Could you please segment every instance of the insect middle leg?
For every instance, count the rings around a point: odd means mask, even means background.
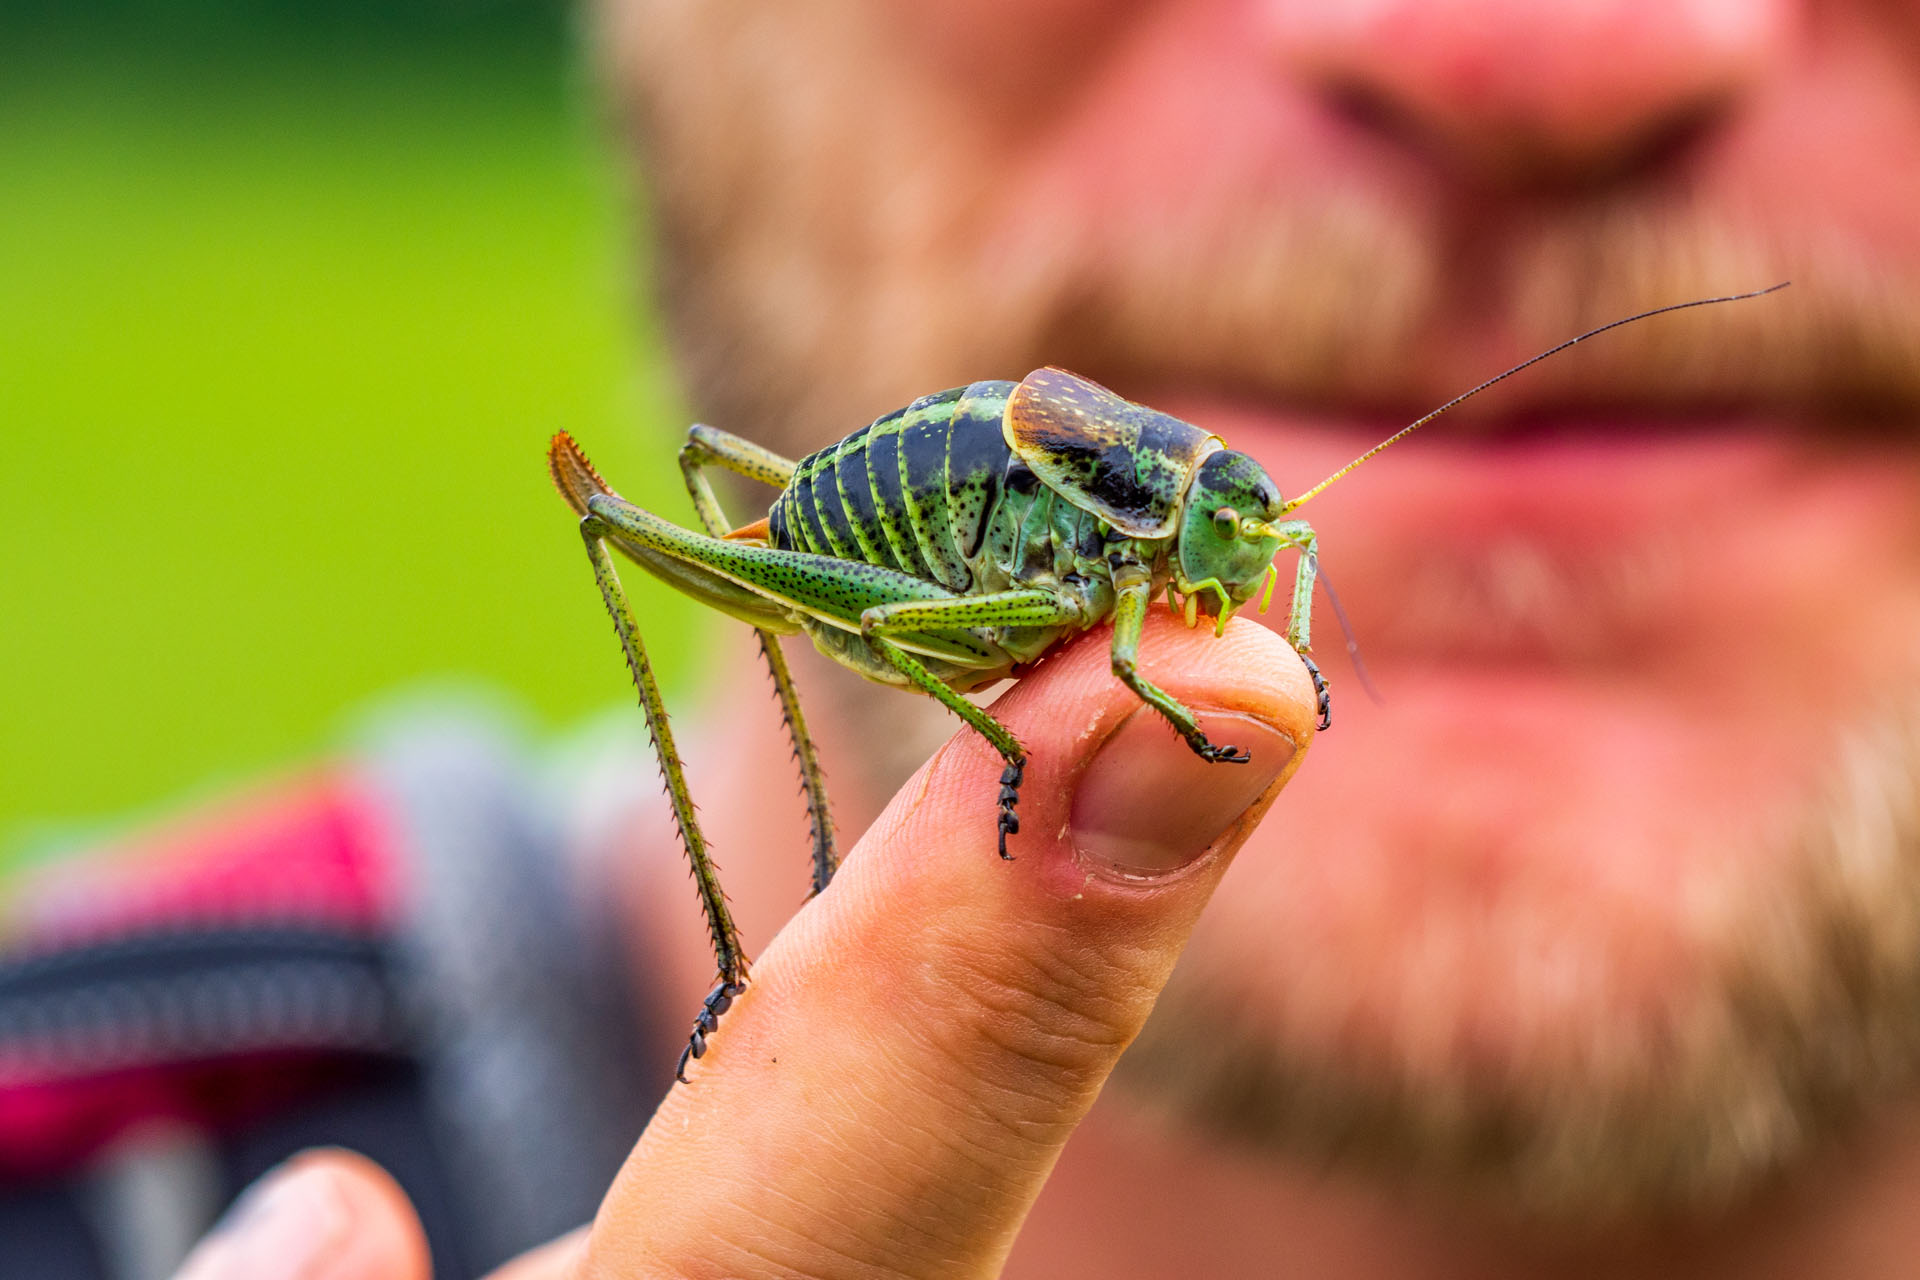
[[[1027,756],[1023,747],[1006,727],[933,676],[914,656],[886,636],[993,626],[1058,626],[1076,621],[1083,615],[1079,602],[1072,597],[1041,589],[1018,589],[947,600],[902,602],[869,608],[861,615],[861,630],[881,655],[915,686],[941,702],[997,749],[1005,761],[998,800],[998,852],[1001,859],[1012,860],[1006,848],[1007,837],[1020,829],[1016,809]]]
[[[762,628],[755,628],[758,641],[772,679],[792,745],[806,799],[812,847],[811,895],[825,889],[839,864],[823,771],[777,636]],[[778,489],[790,482],[796,464],[750,441],[699,423],[692,427],[678,460],[692,501],[707,532],[718,538],[731,530],[705,469],[712,465]]]

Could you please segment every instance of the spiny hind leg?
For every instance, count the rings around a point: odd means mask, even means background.
[[[1117,573],[1111,659],[1113,674],[1143,701],[1164,716],[1198,756],[1212,763],[1248,763],[1251,755],[1243,749],[1209,742],[1192,711],[1138,673],[1136,663],[1152,584],[1142,568],[1136,574]]]
[[[636,686],[679,832],[689,859],[714,948],[719,983],[703,1004],[686,1047],[676,1067],[676,1078],[684,1083],[687,1062],[706,1053],[706,1037],[716,1028],[718,1018],[744,988],[748,967],[738,934],[696,816],[657,682],[641,641],[635,618],[604,542],[610,528],[598,516],[590,514],[581,520],[580,528],[594,574]]]
[[[810,895],[823,891],[837,868],[838,858],[823,770],[777,636],[761,628],[755,631],[776,692],[806,800],[810,832],[812,870]],[[790,480],[796,464],[755,443],[702,424],[694,424],[679,454],[679,463],[690,497],[708,534],[721,538],[733,528],[721,507],[706,469],[712,466],[782,489]]]

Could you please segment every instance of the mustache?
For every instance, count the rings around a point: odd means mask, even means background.
[[[1580,206],[1469,252],[1405,213],[1351,198],[1238,204],[1193,210],[1189,225],[1088,234],[1086,226],[1041,228],[1000,257],[1001,314],[1028,317],[1009,332],[1027,358],[1056,362],[1131,389],[1205,383],[1211,389],[1297,405],[1376,409],[1413,417],[1489,374],[1603,323],[1672,303],[1794,282],[1784,295],[1633,325],[1546,362],[1456,413],[1461,419],[1619,406],[1646,412],[1765,408],[1795,414],[1896,420],[1920,415],[1920,277],[1837,228],[1791,235],[1771,227],[1763,210],[1745,218],[1703,202],[1639,200]]]

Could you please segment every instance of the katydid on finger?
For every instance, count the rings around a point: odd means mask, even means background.
[[[681,527],[619,498],[564,431],[553,438],[548,456],[552,477],[573,510],[638,693],[708,924],[718,973],[675,1070],[679,1081],[747,980],[749,966],[697,821],[658,687],[610,553],[617,552],[680,591],[756,628],[794,747],[811,823],[812,892],[824,890],[838,863],[822,772],[778,639],[802,631],[829,657],[870,679],[933,696],[988,742],[1005,762],[997,796],[996,850],[1008,860],[1027,753],[1012,732],[961,694],[1018,674],[1063,640],[1112,619],[1112,672],[1208,762],[1246,763],[1246,751],[1209,741],[1190,710],[1137,672],[1146,606],[1162,592],[1192,627],[1204,613],[1220,635],[1233,613],[1260,595],[1264,611],[1278,579],[1278,553],[1298,551],[1285,635],[1313,679],[1320,730],[1330,726],[1329,686],[1310,656],[1311,603],[1318,556],[1317,534],[1291,513],[1372,457],[1480,391],[1588,337],[1664,312],[1761,296],[1784,287],[1674,304],[1601,325],[1489,379],[1412,423],[1294,498],[1286,500],[1258,462],[1209,433],[1058,368],[1041,368],[1019,382],[983,381],[922,397],[795,463],[713,427],[694,425],[678,457],[703,533]],[[708,472],[717,467],[780,490],[763,519],[736,527],[724,516]]]

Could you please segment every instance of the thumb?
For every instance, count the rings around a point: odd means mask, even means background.
[[[173,1280],[427,1280],[430,1268],[424,1234],[405,1195],[391,1176],[367,1158],[342,1150],[313,1150],[297,1156],[263,1176],[248,1189],[183,1263]]]
[[[1154,613],[1141,652],[1141,672],[1196,711],[1212,739],[1250,750],[1250,764],[1206,764],[1111,675],[1104,633],[1087,637],[1043,663],[993,709],[1030,752],[1011,864],[994,857],[1000,758],[970,730],[961,731],[899,794],[833,881],[769,946],[692,1080],[668,1096],[616,1183],[591,1233],[587,1274],[974,1276],[995,1274],[1064,1142],[1141,1026],[1227,862],[1296,764],[1312,734],[1313,696],[1298,657],[1268,630],[1238,623],[1220,641]]]

